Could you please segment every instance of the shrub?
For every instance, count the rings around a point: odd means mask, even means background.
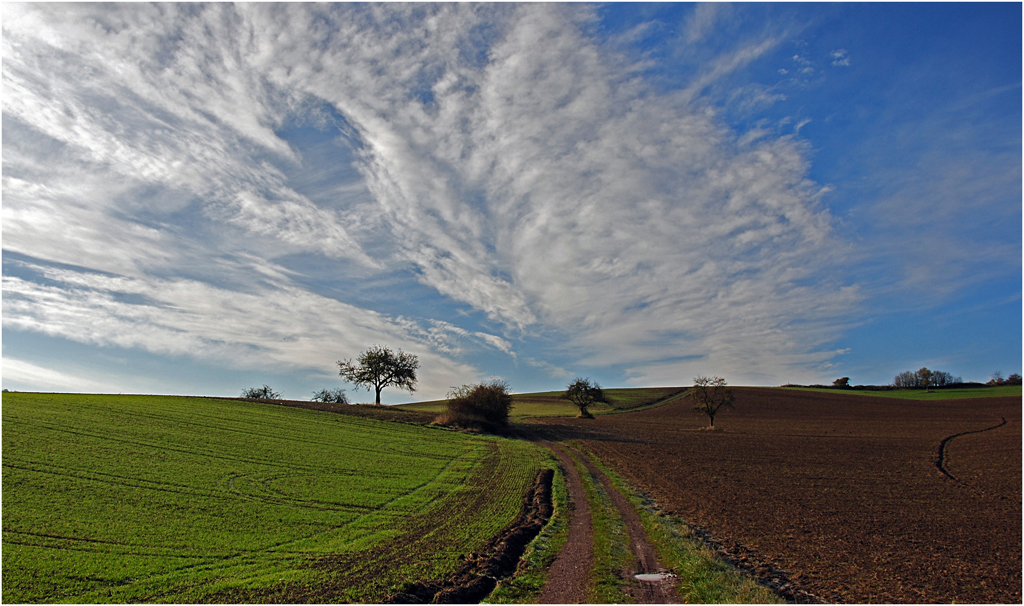
[[[344,389],[337,388],[332,390],[328,389],[323,389],[313,394],[311,401],[330,403],[347,404],[349,403]]]
[[[254,387],[248,388],[242,391],[241,396],[243,398],[270,400],[281,399],[281,394],[275,391],[270,387],[265,384],[261,387]]]
[[[508,384],[498,379],[489,382],[453,388],[449,393],[445,412],[435,422],[440,424],[449,425],[466,429],[472,429],[498,433],[507,427],[509,414],[513,403]]]

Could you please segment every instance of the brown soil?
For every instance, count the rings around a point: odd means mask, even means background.
[[[683,400],[660,408],[587,420],[549,418],[536,420],[560,437],[574,439],[665,508],[688,522],[733,562],[756,571],[790,600],[807,601],[816,597],[831,602],[1021,602],[1021,399],[1016,397],[936,401],[915,401],[851,395],[737,387],[734,410],[725,410],[716,420],[717,431],[697,431],[708,423]]]

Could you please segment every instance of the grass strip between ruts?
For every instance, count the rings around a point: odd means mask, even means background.
[[[590,603],[629,603],[630,600],[624,589],[628,582],[624,574],[631,566],[633,559],[629,546],[629,537],[624,523],[617,509],[598,479],[594,477],[579,458],[575,450],[570,448],[566,450],[578,471],[591,508],[592,528],[594,556],[593,564]]]

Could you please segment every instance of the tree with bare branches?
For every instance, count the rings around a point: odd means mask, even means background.
[[[690,392],[694,403],[694,409],[702,412],[710,418],[710,427],[714,428],[714,420],[721,407],[732,408],[733,395],[731,390],[727,389],[725,379],[717,376],[699,376],[694,378],[694,386]]]
[[[577,418],[594,418],[587,408],[597,402],[604,402],[605,398],[602,389],[597,382],[591,383],[589,378],[585,378],[577,377],[568,387],[565,393],[562,394],[562,398],[568,399],[574,403],[579,409],[580,413]]]
[[[340,375],[353,384],[375,390],[377,406],[381,403],[380,394],[384,387],[394,386],[414,392],[417,379],[416,374],[419,364],[417,356],[398,350],[397,354],[385,346],[376,345],[359,355],[356,364],[352,360],[338,361]]]

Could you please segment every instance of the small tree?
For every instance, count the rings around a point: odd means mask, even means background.
[[[732,408],[733,396],[731,390],[726,389],[726,379],[716,376],[711,377],[703,376],[694,377],[694,386],[690,392],[694,402],[694,409],[702,412],[710,418],[710,427],[714,428],[714,418],[723,406]]]
[[[349,403],[344,389],[337,388],[335,389],[322,389],[319,391],[314,393],[311,401],[330,403],[347,404]]]
[[[272,400],[281,399],[281,394],[275,391],[270,387],[265,384],[261,387],[253,387],[242,390],[241,398],[257,399]]]
[[[928,391],[931,386],[932,382],[933,372],[925,367],[923,367],[915,374],[917,374],[919,385],[923,387]]]
[[[839,379],[836,379],[833,383],[833,387],[837,388],[846,389],[850,388],[849,381],[849,377],[843,377]]]
[[[915,373],[908,371],[897,374],[892,385],[898,389],[910,389],[918,386],[918,379]]]
[[[569,384],[567,390],[561,397],[570,400],[579,408],[580,412],[577,418],[586,418],[591,419],[595,417],[587,409],[596,402],[606,402],[602,389],[597,382],[591,383],[589,378],[583,378],[577,377],[573,382]]]
[[[348,381],[354,384],[376,392],[375,404],[380,405],[380,395],[383,388],[393,386],[408,390],[410,393],[415,392],[416,374],[419,364],[417,356],[398,350],[397,354],[384,346],[376,345],[359,355],[357,364],[349,360],[337,362],[340,375]]]
[[[450,390],[447,396],[446,412],[437,419],[437,423],[467,428],[475,428],[496,433],[508,426],[508,419],[513,403],[508,384],[499,380],[472,385],[464,385]]]

